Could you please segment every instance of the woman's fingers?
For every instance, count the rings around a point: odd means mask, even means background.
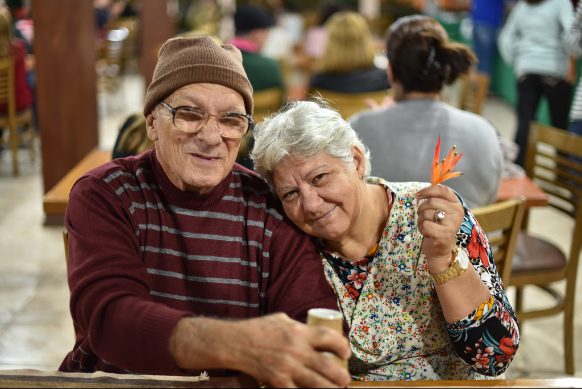
[[[432,185],[425,188],[419,191],[418,191],[416,195],[417,199],[423,200],[431,198],[439,198],[453,202],[460,202],[455,194],[449,187],[442,185]]]

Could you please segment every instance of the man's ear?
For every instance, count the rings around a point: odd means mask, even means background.
[[[146,127],[148,138],[154,142],[158,140],[158,135],[157,130],[154,124],[155,118],[151,112],[147,117],[146,120]]]

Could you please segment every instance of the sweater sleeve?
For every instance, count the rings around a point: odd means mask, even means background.
[[[569,55],[573,57],[578,58],[582,57],[582,2],[579,2],[577,6],[575,17],[573,22],[568,32],[566,39],[566,45]]]
[[[300,321],[305,322],[307,317],[307,311],[312,308],[325,308],[338,310],[337,297],[325,279],[325,275],[321,263],[320,255],[308,236],[301,231],[285,217],[273,233],[269,250],[270,266],[269,281],[266,298],[267,312],[284,312],[292,318]]]
[[[517,20],[517,16],[522,6],[521,2],[518,2],[510,13],[505,24],[502,29],[498,39],[498,48],[502,57],[508,64],[513,65],[516,57],[516,47],[518,39]]]
[[[104,362],[132,372],[147,372],[153,374],[184,374],[175,365],[169,353],[168,343],[172,330],[179,319],[192,313],[169,308],[165,305],[152,301],[147,280],[147,271],[141,259],[141,253],[138,237],[139,231],[132,218],[129,210],[105,182],[91,175],[86,175],[77,182],[71,191],[65,221],[69,236],[69,251],[68,276],[71,293],[70,307],[76,331],[87,336],[81,345],[76,344],[75,350],[80,349],[78,358],[83,358],[88,348]]]
[[[459,357],[465,361],[472,369],[481,374],[491,376],[501,375],[507,368],[512,360],[519,345],[519,331],[516,317],[506,295],[494,262],[493,255],[487,237],[468,208],[465,205],[465,217],[457,236],[457,240],[462,246],[467,248],[471,262],[490,291],[491,297],[466,317],[455,323],[447,323],[449,334],[454,347]]]

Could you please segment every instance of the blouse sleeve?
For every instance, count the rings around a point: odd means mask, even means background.
[[[494,376],[500,375],[506,370],[513,358],[519,345],[519,331],[516,317],[508,300],[499,275],[497,271],[487,237],[470,211],[463,202],[465,209],[465,216],[462,224],[457,234],[457,244],[468,249],[470,261],[490,291],[491,297],[466,317],[455,323],[447,323],[447,328],[454,347],[459,357],[463,360],[475,371],[483,375]]]

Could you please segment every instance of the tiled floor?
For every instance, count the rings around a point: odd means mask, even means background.
[[[65,355],[73,346],[73,329],[68,310],[68,296],[62,235],[62,227],[43,227],[42,188],[40,157],[33,163],[25,149],[20,151],[21,176],[17,178],[12,177],[9,151],[0,152],[0,369],[31,368],[41,370],[56,370]],[[563,376],[562,314],[552,318],[532,320],[524,324],[521,347],[508,373],[509,378],[546,378]],[[100,146],[107,148],[112,148],[119,127],[125,115],[141,110],[143,87],[140,77],[134,76],[127,78],[116,95],[100,95],[99,102],[100,124]],[[531,215],[530,230],[549,237],[564,249],[568,249],[571,226],[561,215],[549,209],[533,209]],[[512,109],[503,102],[490,97],[483,113],[499,130],[501,134],[512,139],[515,124],[515,117]],[[578,297],[575,330],[575,344],[577,375],[582,378],[582,299]],[[531,293],[525,304],[543,304],[544,300],[532,290],[526,290]],[[582,283],[578,282],[578,295],[582,297]],[[514,292],[510,289],[508,293],[512,297]]]

